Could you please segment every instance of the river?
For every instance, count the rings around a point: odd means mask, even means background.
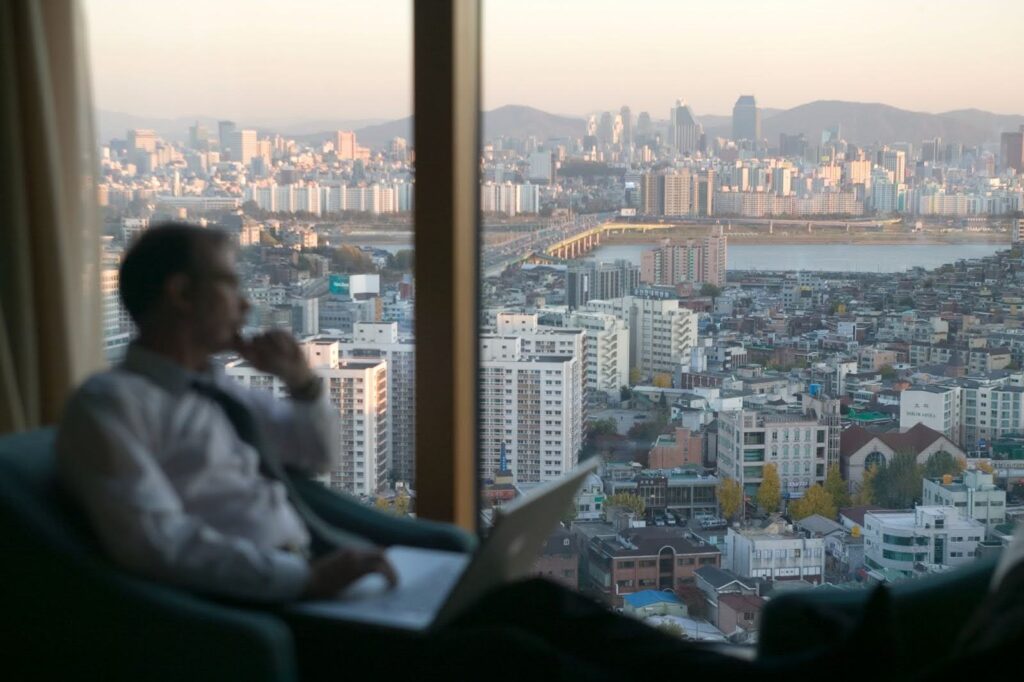
[[[980,258],[1008,248],[1005,244],[920,244],[898,245],[856,244],[741,244],[728,246],[727,267],[731,270],[808,270],[835,272],[899,272],[918,266],[930,269],[965,258]],[[627,259],[639,264],[642,252],[654,246],[647,244],[617,244],[598,247],[589,257],[609,261],[619,259]]]

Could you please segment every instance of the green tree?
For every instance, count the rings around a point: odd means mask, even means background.
[[[876,493],[876,483],[880,467],[877,465],[871,465],[864,470],[861,482],[854,497],[853,501],[856,505],[863,506],[875,505]]]
[[[610,418],[591,422],[589,428],[589,436],[593,438],[604,435],[611,435],[617,433],[617,424],[615,420]]]
[[[629,387],[624,385],[624,386],[620,387],[620,401],[629,401],[632,397],[632,392]]]
[[[819,484],[815,484],[806,490],[803,497],[790,503],[788,511],[791,517],[795,522],[812,515],[817,514],[830,519],[835,519],[837,512],[836,506],[831,495]]]
[[[781,484],[776,465],[769,463],[763,466],[762,477],[762,481],[758,489],[757,496],[757,503],[761,508],[770,513],[778,510],[781,499]]]
[[[630,428],[627,434],[630,439],[649,445],[662,433],[663,424],[658,421],[646,420],[635,424]]]
[[[611,507],[623,508],[634,513],[638,516],[642,516],[646,508],[644,500],[637,495],[630,493],[617,493],[610,496],[605,500],[604,507],[606,510]]]
[[[725,478],[719,484],[717,492],[719,506],[723,515],[726,520],[731,520],[739,510],[743,500],[743,491],[738,481],[730,478]]]
[[[885,380],[889,380],[897,378],[898,374],[896,370],[890,365],[887,364],[882,366],[879,370],[881,377]]]
[[[911,509],[919,499],[922,491],[922,467],[917,464],[916,457],[911,453],[896,453],[888,464],[881,468],[874,483],[876,503],[888,508],[899,509]]]
[[[824,488],[832,498],[837,508],[841,508],[849,506],[850,500],[847,484],[843,479],[838,465],[834,465],[829,468],[824,486]]]
[[[965,463],[960,459],[950,453],[943,450],[935,453],[930,456],[923,467],[923,477],[928,478],[939,478],[947,474],[955,476],[959,476],[963,471],[965,467]]]
[[[723,293],[721,288],[709,282],[702,284],[699,294],[704,297],[709,297],[714,300]]]
[[[396,252],[391,256],[389,265],[392,270],[403,272],[412,272],[414,261],[414,252],[410,249],[403,249]]]

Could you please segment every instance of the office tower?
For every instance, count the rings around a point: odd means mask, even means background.
[[[613,143],[613,119],[610,112],[602,112],[597,129],[597,135],[599,142],[602,146],[607,146]]]
[[[540,151],[531,153],[528,158],[529,164],[528,179],[532,182],[538,182],[549,186],[552,182],[554,177],[554,161],[553,156],[550,151]]]
[[[904,182],[906,178],[906,153],[902,150],[883,148],[878,154],[878,165],[893,174],[893,178],[895,182],[900,183]]]
[[[643,139],[646,141],[652,136],[654,131],[652,121],[649,112],[644,111],[640,113],[637,120],[636,135],[638,139]]]
[[[747,140],[752,142],[755,150],[760,143],[761,137],[761,125],[760,112],[757,107],[755,98],[751,95],[743,95],[738,98],[734,106],[732,120],[733,140]]]
[[[105,359],[111,363],[117,363],[123,359],[129,343],[134,332],[134,325],[129,314],[123,306],[119,294],[119,263],[115,261],[109,263],[109,267],[104,267],[101,271],[101,289],[103,312],[103,335]]]
[[[209,149],[209,132],[206,127],[202,125],[197,121],[194,125],[189,127],[189,144],[191,149],[204,151]]]
[[[692,239],[677,241],[664,240],[660,246],[643,252],[641,259],[641,281],[645,283],[673,286],[680,282],[701,283],[710,283],[720,287],[725,284],[727,256],[727,237],[719,234],[698,239]]]
[[[646,215],[664,215],[664,207],[663,176],[658,174],[645,173],[641,176],[640,203],[641,214]]]
[[[848,185],[855,184],[867,184],[871,178],[872,163],[868,160],[852,160],[845,163],[843,169],[843,182]]]
[[[337,158],[343,160],[351,160],[356,158],[356,148],[357,146],[355,133],[351,131],[336,131],[335,136],[334,145]]]
[[[393,159],[400,161],[408,161],[407,139],[400,137],[394,137],[390,143],[390,152]]]
[[[787,157],[803,158],[807,150],[807,143],[804,134],[789,135],[785,133],[780,133],[780,156]]]
[[[675,151],[680,154],[686,155],[693,154],[700,150],[700,142],[703,131],[696,120],[690,107],[680,99],[671,110],[671,122],[672,144]]]
[[[566,298],[567,306],[571,309],[579,308],[592,299],[612,299],[631,295],[640,284],[640,267],[627,260],[622,259],[612,262],[597,262],[592,260],[578,261],[571,264],[567,270],[566,279],[567,285]]]
[[[926,140],[922,142],[921,155],[921,161],[925,163],[934,164],[943,161],[942,154],[942,139],[937,137],[931,140]]]
[[[581,360],[563,352],[544,353],[531,356],[523,351],[524,341],[519,336],[481,335],[480,380],[480,424],[479,433],[481,474],[485,478],[492,478],[499,468],[503,453],[515,482],[537,482],[555,479],[576,465],[582,445],[583,393]]]
[[[631,110],[627,105],[620,108],[620,115],[622,123],[621,145],[627,150],[634,145],[633,127]]]
[[[221,160],[233,160],[230,153],[231,137],[236,131],[236,123],[228,120],[218,121],[218,141],[220,148]]]
[[[387,419],[391,458],[391,466],[395,480],[413,482],[415,477],[415,345],[411,338],[400,338],[397,323],[368,323],[358,322],[353,325],[353,333],[350,340],[340,340],[339,349],[346,358],[380,358],[386,361],[389,372],[389,395]]]
[[[157,135],[154,130],[147,129],[132,129],[127,132],[127,146],[130,151],[156,152]]]
[[[773,191],[776,196],[789,196],[791,193],[791,169],[780,167],[772,170],[772,187]]]
[[[1024,172],[1024,126],[1023,124],[1018,132],[1005,132],[1001,134],[1000,157],[1001,169],[1006,170],[1013,169],[1019,174]]]
[[[587,120],[586,127],[586,137],[598,137],[598,123],[596,115],[590,115]]]
[[[247,167],[258,154],[258,148],[257,131],[250,129],[233,131],[230,136],[231,160]]]
[[[377,358],[345,358],[341,356],[340,345],[337,341],[313,340],[301,344],[302,350],[314,371],[324,379],[329,400],[340,416],[340,464],[330,474],[330,487],[361,496],[372,496],[387,487],[390,459],[388,436],[388,373],[386,360]],[[225,365],[225,373],[247,388],[267,391],[277,399],[286,399],[288,394],[284,383],[277,377],[259,371],[244,360],[235,360]]]

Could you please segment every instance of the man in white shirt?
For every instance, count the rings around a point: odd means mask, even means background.
[[[82,505],[104,548],[121,566],[158,580],[221,596],[272,602],[334,595],[365,573],[380,572],[393,582],[394,573],[379,549],[365,541],[326,529],[292,491],[284,467],[310,473],[324,472],[337,461],[337,424],[320,384],[291,335],[276,330],[246,341],[239,336],[249,305],[239,290],[232,245],[224,232],[174,224],[150,229],[128,251],[121,270],[120,296],[140,331],[121,366],[88,378],[67,404],[57,439],[58,468],[62,483]],[[211,354],[234,350],[256,368],[280,377],[292,395],[287,402],[242,388],[210,366]],[[311,531],[319,531],[319,555],[311,560]]]

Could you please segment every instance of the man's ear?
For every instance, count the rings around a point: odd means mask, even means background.
[[[185,273],[181,272],[172,275],[165,280],[163,291],[164,297],[171,309],[179,313],[191,313],[194,308],[194,303],[191,278]]]

